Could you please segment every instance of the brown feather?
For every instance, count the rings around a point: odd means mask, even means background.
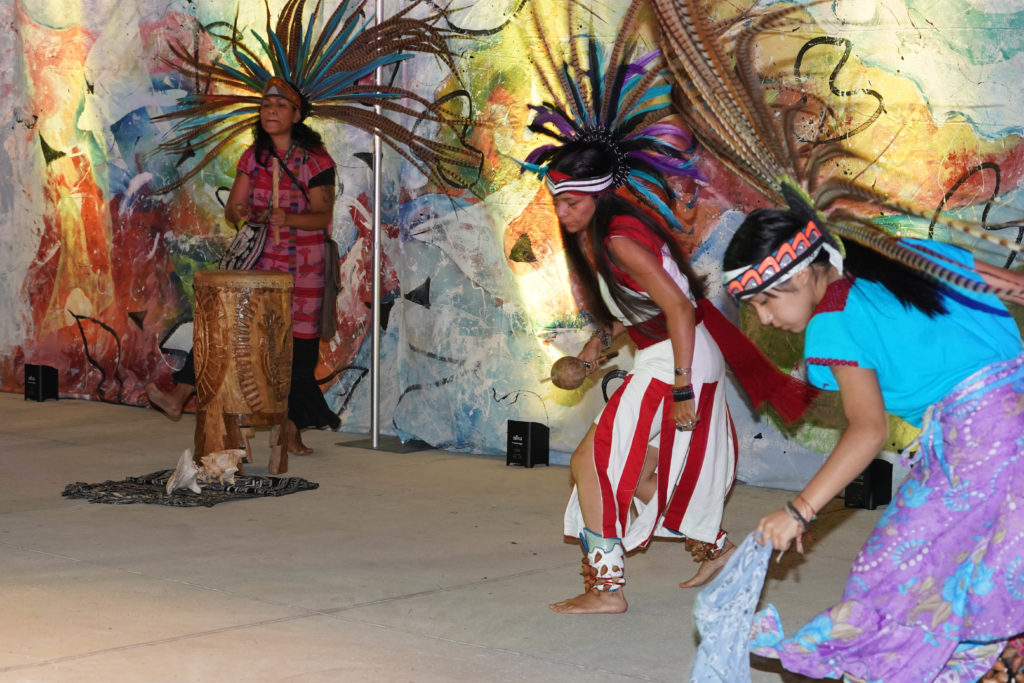
[[[609,66],[619,64],[627,43],[634,35],[640,8],[645,0],[632,0],[622,20],[620,28],[608,61]],[[606,72],[603,87],[603,96],[600,111],[604,121],[610,119],[612,112],[609,111],[611,94],[614,86],[615,68],[609,68]]]
[[[666,53],[669,65],[681,86],[678,92],[691,102],[691,114],[689,118],[695,134],[703,145],[716,150],[727,159],[726,163],[766,196],[778,197],[776,186],[781,166],[771,160],[765,149],[773,146],[761,139],[763,135],[774,135],[774,130],[763,133],[757,129],[749,111],[754,105],[741,105],[738,100],[748,99],[703,10],[695,0],[682,0],[671,2],[656,0],[654,5],[667,43]]]
[[[543,29],[538,12],[536,2],[530,6],[534,29],[540,40],[547,63],[545,67],[552,70],[561,88],[557,93],[547,82],[547,78],[542,75],[542,80],[547,88],[554,104],[565,111],[572,112],[574,117],[578,120],[582,118],[571,98],[564,100],[559,94],[569,94],[570,86],[564,74],[556,61],[547,36]]]

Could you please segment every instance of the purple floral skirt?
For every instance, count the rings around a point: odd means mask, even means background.
[[[929,409],[920,439],[919,459],[855,560],[840,603],[823,612],[789,638],[784,638],[777,612],[772,605],[756,616],[750,650],[759,655],[778,658],[788,670],[817,678],[841,678],[845,673],[871,682],[898,683],[972,683],[985,674],[1010,638],[1024,631],[1024,357],[989,367],[960,383],[949,396]]]

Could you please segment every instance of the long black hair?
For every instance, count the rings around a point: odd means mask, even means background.
[[[583,303],[600,324],[611,324],[615,319],[599,295],[597,272],[602,276],[616,305],[644,334],[653,338],[659,338],[659,330],[643,323],[662,312],[651,299],[619,284],[613,274],[611,256],[603,247],[613,218],[617,216],[631,216],[642,222],[645,227],[667,245],[674,261],[688,280],[691,293],[697,300],[705,296],[704,279],[696,274],[677,242],[666,226],[650,212],[611,190],[594,196],[596,204],[594,216],[587,228],[593,249],[597,274],[590,266],[577,240],[561,226],[561,232],[570,268],[583,286],[587,300]],[[609,174],[613,166],[610,154],[602,149],[591,145],[568,143],[561,148],[550,164],[551,169],[578,178],[598,177]]]
[[[323,150],[323,141],[321,135],[302,121],[293,124],[291,135],[293,144],[301,148],[311,151]],[[265,167],[269,165],[275,150],[272,138],[262,127],[261,122],[257,121],[254,125],[254,150],[257,163]]]
[[[906,307],[913,307],[931,317],[946,313],[942,287],[920,273],[850,240],[843,242],[846,253],[844,259],[844,276],[848,278],[858,277],[878,283],[888,290]],[[747,216],[730,241],[723,258],[723,269],[727,271],[760,262],[807,225],[807,220],[792,210],[782,209],[756,209]],[[827,255],[823,250],[815,259],[814,264],[827,262]]]

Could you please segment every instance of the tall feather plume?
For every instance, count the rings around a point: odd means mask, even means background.
[[[825,175],[826,163],[839,161],[872,164],[835,142],[815,148],[799,140],[794,130],[797,119],[817,114],[823,127],[834,117],[830,109],[811,93],[802,93],[797,103],[778,109],[770,104],[754,59],[757,38],[782,29],[792,23],[792,14],[800,7],[788,6],[742,15],[731,21],[713,25],[705,0],[652,0],[661,31],[661,42],[667,63],[677,82],[675,100],[681,116],[702,146],[766,199],[779,206],[793,201],[793,194],[782,189],[787,182],[800,186],[826,226],[843,239],[850,239],[923,273],[928,278],[972,289],[979,288],[940,263],[904,246],[901,239],[890,235],[868,216],[889,213],[928,219],[1018,253],[1024,253],[1024,247],[994,235],[974,224],[938,216],[936,211],[891,200],[872,187]],[[1012,292],[981,285],[980,290],[1004,296]],[[1009,227],[1018,223],[1009,223],[994,227]]]
[[[878,225],[863,216],[841,209],[833,213],[828,224],[830,230],[844,239],[858,243],[890,258],[920,273],[939,285],[950,284],[969,291],[989,293],[1001,297],[1020,297],[1021,290],[995,287],[974,279],[969,278],[941,264],[947,259],[931,251],[932,259],[902,245],[901,239],[890,235],[879,229]]]
[[[933,210],[924,210],[909,204],[881,197],[876,191],[861,185],[854,184],[842,178],[830,178],[821,184],[814,195],[814,208],[831,217],[841,212],[845,215],[850,215],[850,210],[843,207],[832,210],[840,201],[856,205],[870,205],[887,213],[898,214],[925,220],[934,220],[936,217]],[[1003,239],[966,221],[945,218],[940,222],[948,227],[976,238],[1018,253],[1024,254],[1024,246]],[[997,229],[1020,226],[1017,221],[990,225],[989,229]],[[842,226],[833,230],[842,236]],[[876,224],[870,223],[880,230]]]
[[[641,4],[637,3],[631,3],[621,23],[619,34],[613,44],[608,63],[613,64],[619,64],[623,53],[627,48],[627,44],[634,34]],[[613,70],[607,69],[603,89],[602,98],[599,110],[602,114],[604,120],[611,120],[615,113],[611,108],[611,104],[616,74]]]
[[[540,40],[544,59],[542,63],[538,65],[537,71],[554,103],[557,108],[575,114],[578,119],[580,113],[572,111],[569,106],[570,102],[569,94],[571,87],[564,73],[554,55],[550,39],[545,30],[535,2],[531,6],[531,17],[535,33]],[[554,74],[558,87],[554,87],[549,80],[549,74]]]
[[[667,177],[675,175],[700,176],[692,163],[692,150],[679,147],[665,136],[689,141],[692,137],[677,125],[663,120],[670,115],[670,90],[659,51],[636,55],[635,27],[642,0],[633,0],[626,11],[624,20],[608,57],[604,56],[592,30],[570,36],[567,55],[563,60],[552,46],[554,42],[544,29],[536,3],[532,7],[532,28],[541,47],[536,63],[536,72],[546,92],[546,101],[529,107],[535,114],[527,128],[550,140],[533,150],[521,164],[522,168],[543,177],[551,160],[565,144],[579,142],[600,147],[614,160],[613,179],[617,187],[625,187],[636,199],[657,211],[673,228],[682,229],[668,202],[676,197]],[[577,25],[575,0],[570,0],[567,7],[567,17],[570,30]]]
[[[592,79],[580,79],[579,83],[574,82],[570,78],[567,79],[569,87],[577,92],[580,96],[586,100],[587,104],[579,103],[577,107],[578,115],[582,115],[589,111],[594,111],[590,105],[592,98],[587,96],[589,88],[592,83]],[[578,42],[570,40],[569,45],[569,60],[567,66],[573,75],[585,73],[582,69]],[[578,3],[570,0],[567,4],[567,22],[569,33],[573,31],[578,21],[576,14]],[[536,12],[536,3],[532,9]]]
[[[680,87],[678,92],[683,100],[680,110],[694,134],[702,144],[725,162],[733,171],[770,200],[779,202],[778,177],[797,173],[782,156],[771,153],[781,148],[779,133],[771,123],[759,81],[744,82],[735,70],[721,33],[711,23],[703,6],[695,0],[681,0],[675,3],[654,2],[662,32],[663,48],[669,65]]]
[[[384,142],[437,184],[463,188],[475,183],[483,164],[483,154],[467,142],[466,133],[474,118],[455,109],[453,96],[433,101],[406,88],[366,84],[377,68],[395,65],[421,54],[433,56],[452,68],[455,61],[448,42],[462,34],[441,25],[451,8],[432,9],[419,19],[413,13],[429,0],[412,0],[397,13],[376,24],[365,12],[366,0],[356,3],[344,0],[327,16],[321,0],[315,3],[306,24],[307,0],[288,0],[274,20],[266,0],[265,33],[240,31],[237,16],[229,32],[211,31],[209,35],[223,45],[221,59],[206,62],[178,43],[171,46],[174,59],[168,62],[204,88],[179,100],[179,109],[154,118],[176,122],[170,137],[155,152],[198,155],[198,161],[158,192],[171,192],[195,176],[237,135],[256,124],[263,87],[272,75],[285,79],[305,98],[312,116],[334,120],[382,137]],[[430,137],[431,129],[454,144]],[[415,132],[423,124],[430,130]]]

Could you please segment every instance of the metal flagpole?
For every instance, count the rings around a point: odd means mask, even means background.
[[[381,266],[382,260],[381,247],[382,141],[380,134],[374,134],[373,155],[373,248],[372,259],[373,281],[372,332],[370,405],[371,411],[371,430],[372,448],[378,448],[380,425],[380,354],[381,280]],[[375,0],[375,26],[381,25],[383,11],[383,0]],[[375,85],[381,87],[383,80],[382,67],[378,66],[375,72]],[[382,108],[378,103],[375,107],[377,115],[382,114]]]

